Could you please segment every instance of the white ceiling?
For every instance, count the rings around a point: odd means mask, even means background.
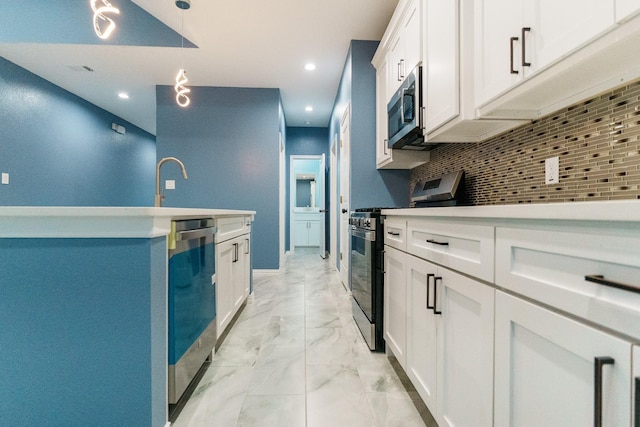
[[[174,85],[178,68],[183,62],[193,93],[201,86],[280,88],[288,126],[327,126],[341,74],[351,40],[380,40],[399,0],[191,0],[191,9],[183,12],[175,6],[174,0],[132,0],[138,5],[176,31],[181,32],[200,48],[194,49],[101,45],[0,44],[0,55],[102,108],[127,120],[153,134],[156,130],[155,85]],[[95,72],[75,71],[69,67],[88,64]],[[303,68],[307,62],[314,62],[318,68],[310,73]],[[122,102],[116,95],[121,91],[128,91],[130,99]],[[315,109],[310,113],[305,111],[307,104]]]

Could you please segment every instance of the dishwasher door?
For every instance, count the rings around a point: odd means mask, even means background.
[[[215,255],[214,236],[216,229],[211,218],[173,221],[172,232],[169,237],[168,286],[168,362],[168,396],[170,404],[175,404],[179,399],[204,362],[211,354],[216,342],[216,320]]]

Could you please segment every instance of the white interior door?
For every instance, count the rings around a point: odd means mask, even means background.
[[[326,212],[325,193],[325,154],[323,153],[320,160],[319,172],[317,180],[317,193],[319,196],[316,202],[320,212],[319,231],[319,253],[322,258],[326,258],[325,225]]]
[[[340,164],[340,185],[339,189],[340,223],[340,278],[347,289],[350,289],[349,276],[350,244],[349,214],[350,208],[350,153],[349,149],[350,141],[350,113],[348,105],[341,121],[340,142],[339,146],[340,152],[339,162]]]
[[[338,191],[338,185],[337,181],[338,177],[338,164],[337,160],[338,148],[338,135],[334,134],[333,142],[331,146],[330,155],[330,209],[329,213],[330,223],[330,247],[329,252],[331,268],[337,268],[336,259],[338,253],[337,222]]]
[[[286,187],[285,164],[286,157],[285,156],[285,147],[281,132],[279,132],[279,211],[279,269],[283,268],[284,264],[285,252],[285,213],[286,205],[285,201]]]

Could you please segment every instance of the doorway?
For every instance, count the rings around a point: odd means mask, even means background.
[[[326,258],[325,238],[325,154],[320,155],[291,155],[290,161],[290,251],[295,253],[295,248],[308,247],[317,248],[319,254],[322,258]]]

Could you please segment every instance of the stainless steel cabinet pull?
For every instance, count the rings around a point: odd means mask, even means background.
[[[388,153],[388,139],[384,139],[383,146],[383,151],[384,155],[387,155]]]
[[[447,242],[439,242],[432,239],[429,239],[425,241],[428,243],[444,246],[448,246],[450,244]]]
[[[426,288],[426,308],[434,310],[435,308],[435,303],[434,305],[430,305],[429,303],[430,287],[430,278],[435,277],[435,275],[433,274],[427,274],[427,279],[426,283],[427,287]]]
[[[607,280],[601,275],[585,275],[585,280],[603,285],[620,289],[637,293],[640,293],[640,287],[635,285],[627,284],[615,281]]]
[[[610,357],[594,357],[594,362],[594,427],[602,427],[602,397],[603,366],[609,364],[614,364],[614,359]]]
[[[233,243],[234,249],[234,258],[232,262],[234,263],[238,261],[239,257],[238,252],[238,243]]]
[[[513,68],[514,66],[514,42],[519,40],[518,37],[511,37],[510,40],[510,73],[513,74],[518,74],[519,72]]]
[[[442,281],[442,277],[435,277],[434,280],[434,299],[433,310],[434,314],[439,315],[443,314],[442,313],[441,311],[437,310],[436,306],[437,304],[437,284],[439,280]]]
[[[640,427],[640,377],[636,377],[635,380],[635,397],[634,410],[635,414],[634,427]]]
[[[404,59],[402,59],[400,60],[401,70],[401,79],[402,81],[405,77],[405,70]]]
[[[246,249],[245,254],[249,254],[250,250],[249,247],[250,249],[250,241],[249,239],[245,239],[246,243]]]
[[[401,72],[401,64],[403,63],[399,62],[398,64],[398,68],[397,71],[398,71],[397,75],[397,79],[398,81],[402,81]]]
[[[526,44],[525,33],[531,31],[531,27],[523,27],[521,31],[522,44],[521,45],[521,52],[522,56],[521,60],[522,66],[531,66],[532,64],[528,62],[526,62]]]
[[[400,233],[398,232],[394,232],[388,231],[387,234],[389,235],[396,236],[400,236]]]

